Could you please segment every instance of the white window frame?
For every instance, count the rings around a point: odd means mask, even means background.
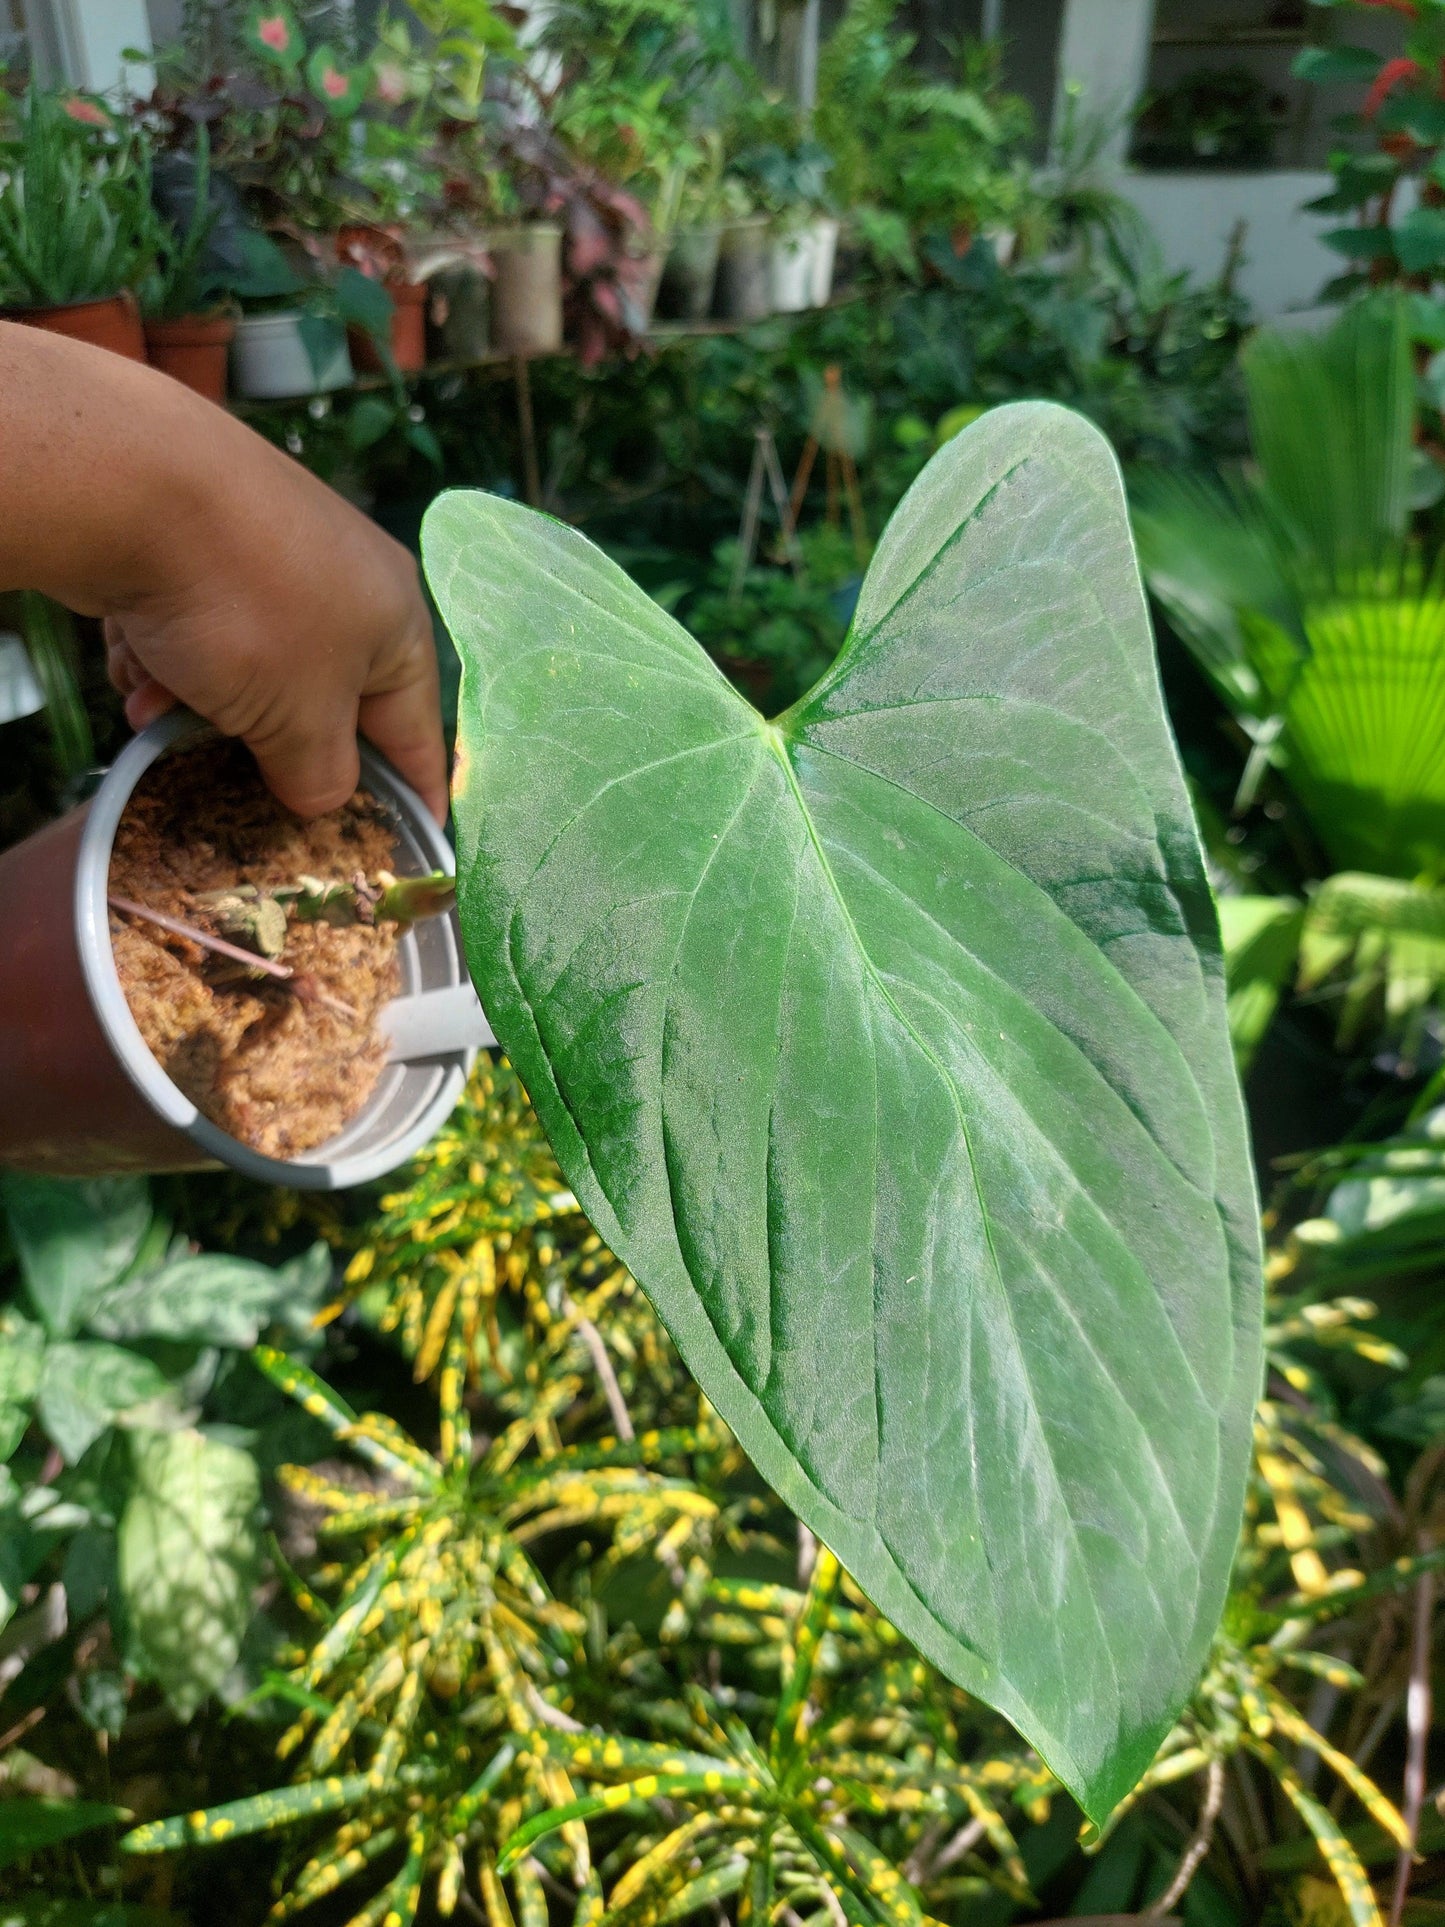
[[[145,0],[21,0],[35,71],[43,83],[68,85],[88,93],[109,94],[125,89],[143,96],[151,91],[155,79],[149,60],[127,62],[122,56],[129,49],[149,55],[152,44]]]

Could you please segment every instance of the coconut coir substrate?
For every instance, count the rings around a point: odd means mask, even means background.
[[[351,1017],[284,982],[256,975],[186,939],[112,909],[109,927],[119,978],[138,1028],[163,1070],[209,1120],[254,1149],[280,1159],[294,1158],[331,1138],[361,1109],[376,1084],[388,1052],[377,1021],[399,987],[395,925],[348,927],[291,919],[280,958],[306,991],[322,993],[351,1008]],[[343,883],[391,867],[396,837],[379,804],[360,790],[340,809],[310,823],[293,816],[266,790],[249,753],[239,744],[210,739],[162,759],[142,777],[117,827],[109,878],[110,892],[218,935],[209,895],[249,884],[263,891],[295,885],[303,875]]]

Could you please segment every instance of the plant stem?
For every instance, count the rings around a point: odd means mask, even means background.
[[[357,1013],[353,1006],[319,989],[307,979],[298,977],[292,968],[243,948],[187,922],[155,910],[115,893],[108,893],[108,903],[115,910],[151,923],[202,948],[244,965],[248,971],[258,972],[283,982],[305,1001],[319,1003],[348,1019],[355,1020]]]
[[[1426,1782],[1426,1749],[1432,1713],[1431,1674],[1431,1637],[1434,1597],[1434,1577],[1428,1572],[1417,1582],[1409,1685],[1407,1692],[1407,1750],[1404,1780],[1403,1816],[1413,1846],[1400,1850],[1389,1919],[1390,1927],[1399,1927],[1411,1877]]]
[[[566,1305],[575,1318],[578,1332],[590,1354],[607,1402],[615,1431],[622,1442],[629,1443],[635,1439],[635,1430],[603,1338],[596,1325],[584,1316],[569,1297]]]
[[[1210,1849],[1223,1798],[1225,1780],[1223,1762],[1216,1757],[1209,1762],[1204,1796],[1196,1829],[1186,1848],[1174,1877],[1162,1895],[1143,1912],[1142,1919],[1160,1919],[1167,1915],[1184,1895],[1198,1868]]]
[[[292,969],[184,921],[153,909],[115,893],[108,893],[108,903],[113,909],[151,923],[202,948],[240,963],[252,969],[282,981],[295,977]]]

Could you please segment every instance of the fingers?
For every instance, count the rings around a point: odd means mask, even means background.
[[[428,636],[425,657],[419,658],[411,678],[399,687],[362,697],[358,718],[360,731],[418,793],[439,824],[444,822],[449,808],[445,748],[440,719],[438,682],[434,653]]]
[[[103,630],[107,661],[107,674],[112,685],[122,697],[128,697],[141,681],[146,679],[146,673],[126,641],[120,625],[112,618],[106,618]]]
[[[141,672],[126,696],[124,707],[127,721],[132,730],[138,733],[176,705],[176,697],[158,682]]]
[[[303,818],[315,817],[342,806],[356,790],[360,771],[355,707],[321,720],[310,715],[305,704],[299,702],[277,727],[246,733],[243,738],[255,756],[263,778],[279,801]]]

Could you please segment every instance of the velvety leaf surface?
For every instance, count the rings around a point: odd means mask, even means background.
[[[770,726],[729,685],[685,632],[576,532],[483,493],[443,496],[423,532],[428,575],[464,664],[457,805],[463,932],[480,994],[585,1208],[655,1301],[690,1367],[768,1479],[924,1654],[1013,1719],[1097,1819],[1131,1786],[1199,1673],[1237,1536],[1260,1353],[1256,1206],[1225,1022],[1217,926],[1161,699],[1117,468],[1098,432],[1060,408],[1029,403],[993,412],[938,453],[894,516],[869,570],[847,648],[810,696]]]

